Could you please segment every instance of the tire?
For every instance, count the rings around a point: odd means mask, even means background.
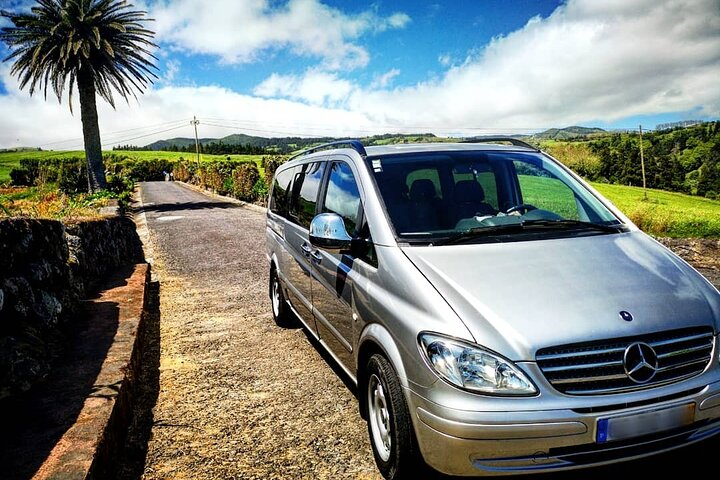
[[[270,288],[269,290],[271,303],[271,307],[273,318],[276,324],[281,327],[293,326],[293,315],[285,298],[282,289],[276,270],[273,268],[270,274]]]
[[[424,471],[422,467],[424,463],[419,455],[409,412],[401,386],[394,369],[386,358],[379,354],[374,354],[368,360],[366,370],[367,374],[363,392],[367,401],[367,418],[368,432],[377,467],[385,479],[396,480],[415,478]]]

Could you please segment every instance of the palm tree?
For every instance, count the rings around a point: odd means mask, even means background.
[[[76,84],[79,94],[85,151],[88,168],[88,181],[91,192],[106,187],[96,104],[96,93],[115,107],[112,91],[116,91],[128,102],[128,94],[136,98],[135,90],[142,93],[145,87],[157,77],[153,71],[156,58],[148,49],[157,46],[151,41],[155,33],[143,27],[146,12],[133,10],[133,6],[121,0],[37,0],[37,5],[28,13],[13,13],[0,10],[0,16],[8,18],[15,26],[0,29],[0,37],[8,46],[11,52],[4,60],[14,60],[11,73],[19,78],[21,88],[29,86],[30,95],[42,88],[46,99],[49,85],[61,103],[66,84],[69,92],[68,102],[72,113],[72,96]]]

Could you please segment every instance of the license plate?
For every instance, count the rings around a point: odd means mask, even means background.
[[[695,415],[695,403],[683,405],[622,416],[600,419],[597,423],[597,431],[596,442],[600,443],[631,438],[640,436],[674,429],[693,423]]]

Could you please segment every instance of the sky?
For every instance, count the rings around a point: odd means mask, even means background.
[[[720,118],[720,0],[449,0],[445,1],[383,0],[364,2],[336,0],[145,0],[129,2],[148,13],[150,29],[155,31],[158,80],[136,99],[116,101],[116,109],[98,99],[102,143],[105,150],[119,144],[145,145],[161,138],[193,137],[192,117],[199,119],[198,136],[216,138],[235,133],[269,137],[287,136],[356,138],[374,134],[431,132],[443,136],[531,133],[549,128],[579,125],[609,129],[654,128],[657,124],[688,119],[713,120]],[[19,89],[17,79],[11,75],[11,61],[0,65],[0,148],[27,146],[58,150],[83,148],[79,107],[71,114],[66,96],[59,105],[57,98]],[[25,11],[34,3],[27,0],[0,0],[0,10]],[[10,50],[0,44],[0,57],[5,58]],[[0,28],[9,26],[7,19],[0,19]]]

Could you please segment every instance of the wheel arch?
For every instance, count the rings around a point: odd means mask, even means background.
[[[367,401],[364,389],[367,379],[366,364],[373,354],[379,354],[384,356],[388,360],[395,371],[401,385],[404,389],[408,387],[408,381],[401,355],[393,338],[389,331],[381,325],[377,323],[372,323],[365,328],[362,333],[358,343],[357,366],[357,380],[359,405],[361,417],[367,419]]]

